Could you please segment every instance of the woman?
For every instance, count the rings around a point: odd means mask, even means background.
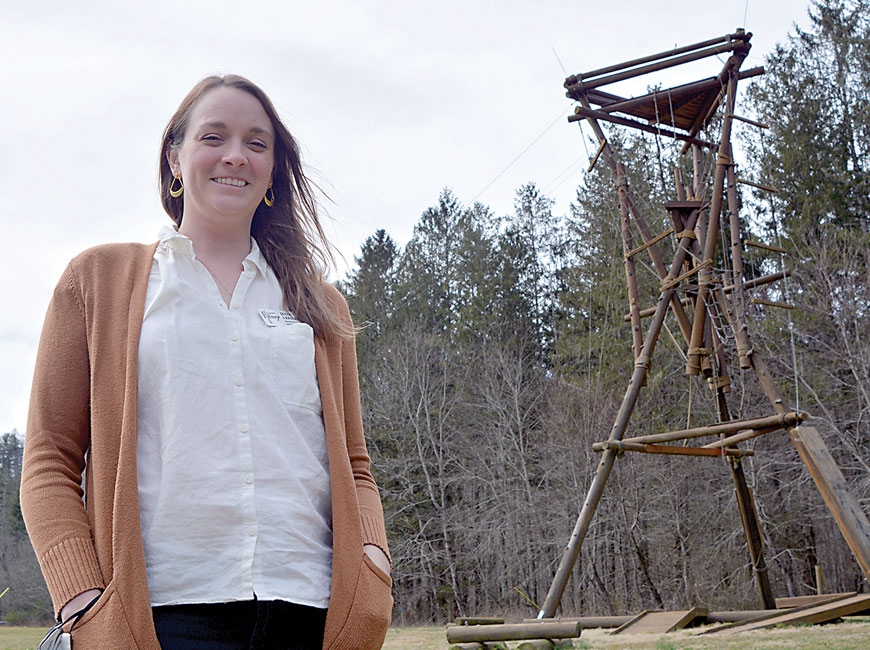
[[[382,509],[363,438],[352,323],[341,295],[322,278],[329,251],[295,142],[263,91],[243,77],[207,77],[187,95],[165,130],[160,157],[161,200],[177,227],[163,229],[157,245],[121,244],[93,248],[73,259],[55,290],[42,332],[31,397],[21,489],[22,511],[60,621],[89,606],[71,631],[78,649],[204,650],[333,648],[362,650],[380,648],[391,616],[390,569]]]

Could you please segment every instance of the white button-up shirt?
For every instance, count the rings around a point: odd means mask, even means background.
[[[332,539],[329,473],[326,444],[315,367],[312,329],[284,310],[281,288],[254,241],[228,307],[208,270],[196,259],[191,241],[168,226],[161,231],[148,286],[139,353],[139,431],[137,453],[141,522],[152,605],[276,599],[319,607],[328,606],[331,581]]]

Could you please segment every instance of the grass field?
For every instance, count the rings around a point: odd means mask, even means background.
[[[609,650],[797,650],[867,650],[870,646],[870,622],[865,618],[833,625],[804,627],[792,627],[761,631],[746,632],[734,636],[718,638],[714,636],[695,637],[688,631],[662,635],[646,635],[610,636],[603,630],[584,630],[582,637],[574,641],[576,650],[604,649]],[[390,628],[383,650],[447,650],[448,646],[443,627]],[[0,650],[35,650],[47,628],[0,627]]]
[[[723,650],[870,650],[870,622],[865,618],[857,622],[848,622],[824,626],[790,627],[760,631],[745,632],[733,636],[718,638],[714,635],[696,636],[689,630],[663,635],[610,635],[604,630],[593,629],[584,631],[581,638],[574,641],[576,650],[598,649],[615,650],[685,650],[692,649]],[[383,650],[447,650],[446,636],[443,627],[423,628],[390,628]],[[517,643],[509,643],[508,648],[515,648]]]

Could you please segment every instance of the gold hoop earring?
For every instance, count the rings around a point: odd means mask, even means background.
[[[174,176],[172,181],[168,190],[169,193],[172,198],[179,198],[182,194],[184,190],[184,186],[180,176]],[[178,183],[180,187],[176,188],[175,187],[176,180]]]
[[[271,207],[275,204],[275,199],[274,192],[271,186],[269,186],[264,196],[264,201],[267,207]],[[271,193],[271,198],[269,197]]]

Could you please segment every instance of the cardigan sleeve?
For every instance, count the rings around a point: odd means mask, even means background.
[[[370,459],[365,440],[362,420],[357,359],[354,338],[341,340],[341,362],[343,407],[347,439],[347,447],[359,504],[364,544],[373,544],[383,551],[392,566],[392,559],[389,552],[382,503],[379,491],[370,470]],[[340,306],[342,316],[348,324],[352,322],[347,304],[340,292],[330,285],[330,291],[334,292],[335,300]]]
[[[69,265],[57,286],[48,309],[39,344],[33,381],[25,440],[20,494],[22,511],[31,541],[44,574],[56,613],[75,596],[90,589],[105,587],[94,547],[93,538],[83,500],[83,474],[90,437],[90,368],[85,307],[72,265]]]

